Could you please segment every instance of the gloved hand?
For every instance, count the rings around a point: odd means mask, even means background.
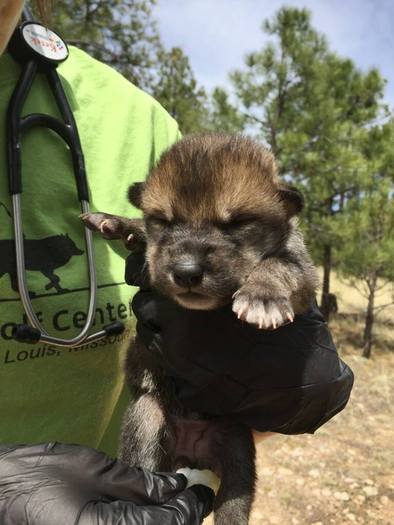
[[[186,490],[187,480],[183,474],[162,474],[154,473],[138,468],[130,468],[98,451],[82,446],[57,443],[50,443],[28,446],[0,446],[0,524],[5,525],[116,525],[172,525],[183,524],[198,525],[211,510],[214,493],[210,488],[202,485],[196,485]]]
[[[150,288],[143,253],[129,255],[126,264],[126,282],[140,287],[141,291],[134,296],[132,306],[137,319],[136,331],[139,337],[171,379],[175,396],[179,402],[198,413],[216,417],[230,417],[233,422],[241,423],[261,432],[269,431],[290,434],[313,432],[337,413],[344,408],[349,398],[353,383],[353,372],[339,358],[328,328],[315,303],[305,314],[295,316],[294,322],[272,331],[262,330],[237,319],[229,304],[216,310],[187,310]]]

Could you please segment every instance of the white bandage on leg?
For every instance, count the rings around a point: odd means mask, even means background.
[[[187,488],[199,484],[204,485],[210,488],[217,494],[220,486],[220,480],[212,470],[204,469],[206,470],[191,469],[187,467],[179,469],[175,472],[183,474],[188,480]]]

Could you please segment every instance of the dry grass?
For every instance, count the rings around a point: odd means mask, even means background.
[[[387,525],[394,523],[394,430],[393,426],[394,416],[393,404],[394,398],[394,354],[374,358],[368,361],[356,355],[347,355],[346,360],[355,373],[356,381],[351,400],[346,409],[323,427],[313,436],[274,436],[258,446],[258,466],[259,478],[256,502],[251,520],[251,524],[306,525],[348,525],[352,524]]]
[[[250,525],[276,524],[281,525],[394,525],[394,345],[393,322],[394,306],[385,310],[375,328],[375,345],[370,361],[362,358],[360,349],[363,326],[362,311],[365,303],[357,290],[346,285],[334,276],[332,283],[333,292],[338,295],[339,313],[332,319],[331,328],[341,357],[348,363],[355,373],[355,384],[351,399],[345,410],[311,436],[275,436],[264,441],[258,447],[258,475],[257,494]],[[383,303],[391,299],[388,295],[378,299]],[[213,523],[208,519],[206,525]]]
[[[361,294],[359,290],[362,290],[362,284],[357,284],[357,287],[353,286],[340,277],[333,273],[331,277],[331,291],[337,295],[339,311],[347,314],[360,315],[364,314],[367,304],[367,299]],[[376,306],[387,304],[393,301],[393,289],[388,284],[376,295]],[[382,311],[381,318],[386,319],[393,318],[394,314],[394,304]],[[323,275],[321,271],[319,275]],[[380,287],[383,283],[379,283]]]
[[[357,288],[361,288],[361,286],[355,287],[348,284],[344,280],[333,274],[331,282],[332,291],[337,295],[338,303],[338,314],[334,316],[330,325],[335,336],[335,340],[339,351],[354,353],[355,350],[358,353],[362,343],[363,326],[367,301]],[[372,352],[378,352],[394,351],[394,303],[376,314],[373,332],[374,334],[374,345]],[[393,300],[393,288],[386,286],[378,292],[375,303],[377,307],[391,303]]]

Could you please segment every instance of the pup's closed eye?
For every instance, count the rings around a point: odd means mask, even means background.
[[[255,215],[249,214],[236,214],[238,215],[233,215],[228,222],[229,225],[234,227],[247,225],[254,222],[258,221],[259,217]]]
[[[254,223],[258,221],[259,217],[249,214],[237,214],[231,216],[228,220],[219,222],[218,225],[221,229],[225,230],[230,229],[235,229],[244,227]]]
[[[163,227],[167,227],[171,224],[172,220],[171,222],[165,215],[160,213],[161,214],[150,215],[146,218],[146,222],[151,225]]]

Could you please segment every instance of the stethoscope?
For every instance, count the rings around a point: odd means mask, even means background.
[[[75,120],[56,70],[57,66],[67,59],[69,53],[66,43],[53,31],[34,21],[28,9],[23,12],[23,23],[15,30],[8,47],[9,52],[22,66],[22,71],[12,95],[7,112],[7,150],[9,189],[12,200],[18,289],[29,324],[18,324],[13,331],[13,337],[20,342],[35,343],[39,341],[50,344],[67,347],[90,343],[107,336],[123,333],[124,324],[117,321],[90,335],[88,333],[93,323],[96,306],[97,284],[91,231],[85,227],[85,241],[89,275],[89,286],[90,290],[88,311],[85,324],[80,333],[71,339],[60,338],[49,335],[41,325],[33,309],[27,286],[25,263],[23,229],[21,209],[22,177],[21,168],[21,141],[23,134],[35,127],[47,127],[59,135],[69,147],[76,181],[77,191],[82,213],[89,213],[89,194],[83,153]],[[37,112],[21,117],[25,101],[37,74],[45,75],[63,120]]]

